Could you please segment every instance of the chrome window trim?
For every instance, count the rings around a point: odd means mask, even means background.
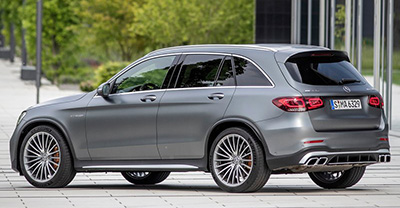
[[[270,89],[275,87],[273,86],[238,86],[235,88],[243,89],[247,89],[251,88],[255,89],[259,88],[257,89]]]
[[[299,164],[305,164],[305,163],[309,158],[319,156],[328,156],[333,155],[352,154],[380,154],[378,153],[386,154],[390,154],[390,151],[387,149],[378,149],[380,150],[372,151],[358,151],[340,152],[330,152],[322,151],[312,152],[308,153],[302,157],[302,158],[299,162]]]
[[[144,91],[128,92],[124,93],[110,94],[109,96],[123,95],[138,94],[144,93],[159,92],[166,91],[164,92],[173,91],[194,90],[209,89],[236,89],[271,89],[274,87],[272,86],[215,86],[211,87],[201,87],[183,88],[172,88],[164,89],[150,90]],[[96,93],[95,97],[102,97],[97,94]]]
[[[221,89],[238,89],[236,88],[243,89],[270,89],[274,87],[270,86],[223,86],[217,87],[219,86],[215,86],[211,87],[204,87],[180,88],[172,88],[166,89],[167,93],[169,91],[189,90],[193,90],[210,89],[216,89],[214,90]]]
[[[110,94],[109,97],[113,97],[119,95],[123,95],[138,94],[150,93],[150,94],[154,92],[164,92],[168,89],[155,89],[157,90],[152,90],[140,91],[130,92],[118,93]],[[95,96],[96,97],[102,97],[97,94]]]
[[[213,55],[230,56],[244,59],[248,61],[254,65],[267,79],[271,84],[271,86],[236,86],[238,88],[274,88],[275,86],[274,82],[272,80],[261,67],[252,60],[251,59],[241,55],[235,54],[224,53],[214,52],[183,52],[179,53],[170,53],[152,56],[147,57],[147,56],[141,58],[134,62],[130,64],[115,75],[106,82],[110,83],[114,81],[122,74],[136,66],[146,61],[157,58],[168,56],[191,55]],[[136,93],[148,93],[160,91],[164,90],[168,90],[201,89],[205,89],[210,88],[214,89],[221,88],[234,88],[235,86],[224,87],[220,87],[214,86],[212,87],[205,87],[183,88],[172,88],[142,91],[121,93],[111,94],[110,95],[110,96],[119,94],[120,95],[124,95]],[[96,97],[101,97],[96,93],[95,98]]]
[[[178,88],[171,88],[167,89],[167,92],[170,91],[188,90],[192,90],[209,89],[234,89],[237,87],[233,86],[219,86],[221,87],[215,86],[211,86],[213,87],[194,87]]]

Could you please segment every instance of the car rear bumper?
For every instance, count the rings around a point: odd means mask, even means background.
[[[303,156],[299,163],[301,165],[313,166],[318,165],[334,165],[357,164],[366,164],[382,162],[390,162],[390,154],[389,149],[381,149],[374,151],[362,151],[340,152],[328,152],[324,151],[310,152]]]
[[[290,165],[273,169],[273,173],[291,173],[312,172],[335,171],[347,170],[353,167],[367,166],[373,164],[390,162],[391,158],[390,154],[389,149],[381,149],[373,151],[361,151],[339,152],[331,152],[321,151],[309,152],[303,156],[297,164]]]
[[[319,132],[315,131],[307,113],[285,113],[281,116],[276,118],[258,122],[256,124],[264,139],[268,149],[266,157],[269,168],[273,170],[278,170],[289,169],[294,170],[297,168],[298,172],[307,172],[307,169],[313,171],[318,167],[308,167],[307,163],[310,158],[314,157],[322,163],[319,167],[322,165],[331,167],[334,166],[342,166],[351,167],[356,165],[360,165],[364,166],[380,162],[380,154],[390,155],[389,148],[387,125],[383,117],[379,129],[375,130],[355,131],[341,131]],[[382,162],[387,161],[383,157]],[[335,159],[337,164],[333,164]]]

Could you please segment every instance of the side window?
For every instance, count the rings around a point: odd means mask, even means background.
[[[113,93],[120,93],[140,91],[160,89],[162,85],[168,71],[175,57],[176,56],[167,56],[149,60],[141,63],[132,68],[117,78],[113,87]]]
[[[259,69],[253,64],[249,61],[241,58],[235,57],[234,58],[236,75],[237,85],[240,86],[272,86],[272,85],[269,81]]]
[[[209,87],[214,86],[215,79],[218,72],[219,66],[224,56],[212,55],[187,55],[182,65],[178,78],[176,88],[199,87]]]
[[[231,57],[227,57],[224,61],[223,65],[220,71],[216,84],[216,86],[235,86],[235,80],[232,67]]]

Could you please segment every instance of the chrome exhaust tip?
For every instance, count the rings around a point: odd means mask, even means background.
[[[311,158],[307,161],[305,165],[309,166],[313,166],[317,164],[318,160],[318,158],[314,157],[316,158]]]
[[[390,162],[391,160],[391,156],[389,155],[385,155],[385,162]]]
[[[328,158],[326,157],[320,157],[318,163],[316,164],[320,165],[324,165],[328,162]]]
[[[385,156],[386,155],[379,155],[379,162],[384,163],[386,161]]]
[[[328,162],[328,158],[326,157],[312,157],[314,158],[311,158],[304,164],[308,166],[325,165]]]
[[[390,162],[391,160],[391,155],[387,154],[383,155],[379,155],[379,162],[384,163]]]

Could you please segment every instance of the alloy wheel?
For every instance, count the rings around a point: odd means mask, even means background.
[[[343,175],[343,172],[345,171],[337,171],[333,172],[327,171],[329,172],[322,172],[314,173],[314,175],[322,181],[326,181],[327,182],[332,183],[340,179]]]
[[[52,134],[45,132],[37,132],[30,137],[27,142],[24,148],[23,161],[25,169],[31,178],[38,182],[46,182],[52,179],[57,172],[60,166],[61,160],[61,153],[59,144]]]
[[[221,182],[230,187],[234,187],[238,186],[242,184],[246,181],[250,174],[252,170],[253,166],[253,154],[252,149],[249,144],[247,140],[238,134],[230,134],[225,136],[218,142],[214,151],[213,160],[214,166],[213,164],[214,171]]]
[[[133,178],[138,179],[142,179],[147,177],[150,173],[151,172],[141,172],[138,171],[134,172],[127,172],[128,175]]]

